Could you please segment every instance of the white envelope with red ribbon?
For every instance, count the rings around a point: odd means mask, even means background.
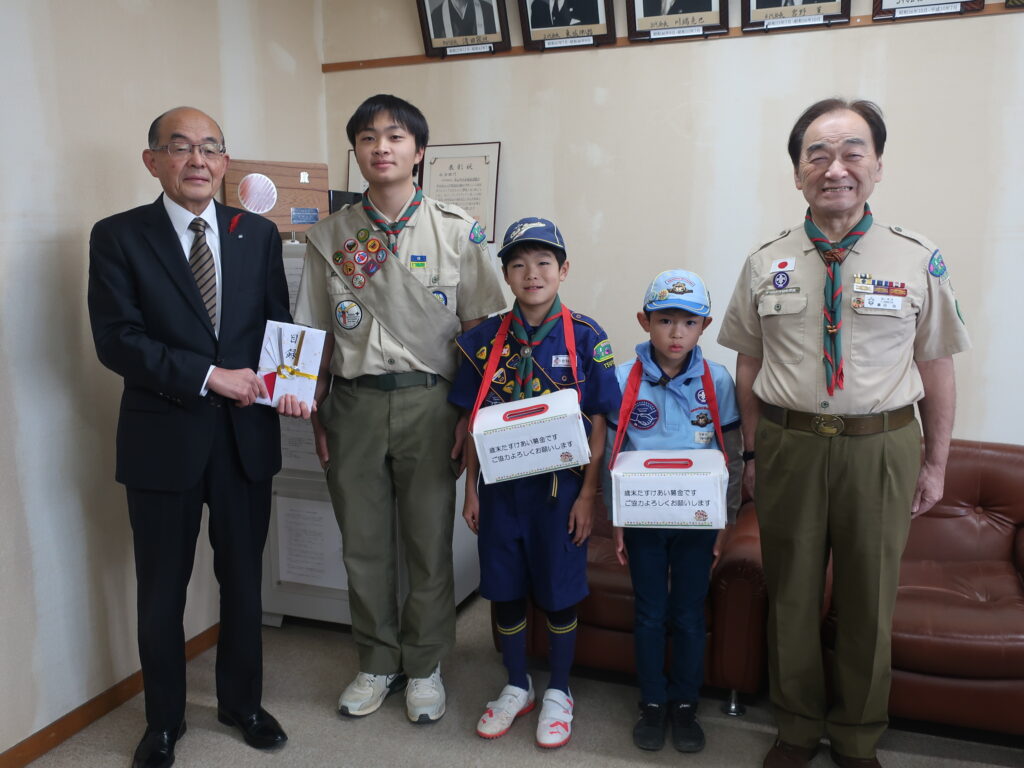
[[[299,325],[274,321],[267,321],[259,365],[258,374],[266,384],[270,398],[257,398],[256,403],[276,407],[281,397],[290,394],[310,406],[313,402],[326,332]]]

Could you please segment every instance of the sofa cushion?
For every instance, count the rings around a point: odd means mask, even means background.
[[[892,656],[894,668],[920,673],[960,677],[1024,679],[1024,586],[1014,564],[1008,561],[942,562],[931,560],[903,560],[893,626]]]
[[[619,564],[615,555],[614,540],[600,536],[592,536],[588,543],[588,579],[590,595],[578,605],[578,617],[581,623],[603,628],[632,633],[634,620],[633,593],[631,580],[628,568]]]

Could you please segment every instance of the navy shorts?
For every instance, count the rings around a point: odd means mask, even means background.
[[[480,509],[478,548],[481,567],[481,595],[492,602],[509,601],[530,597],[544,611],[557,611],[574,605],[587,596],[586,545],[576,546],[567,531],[570,512],[582,486],[582,478],[566,469],[556,473],[540,475],[488,485],[479,483]],[[556,495],[552,496],[553,476],[557,484]]]

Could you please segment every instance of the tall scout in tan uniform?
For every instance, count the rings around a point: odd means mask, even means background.
[[[779,737],[764,759],[765,768],[806,766],[824,735],[830,737],[832,761],[845,768],[877,767],[876,744],[886,727],[890,676],[890,638],[900,561],[912,516],[923,513],[941,499],[955,404],[952,355],[970,347],[942,257],[932,242],[901,227],[885,225],[874,218],[867,201],[881,175],[886,129],[879,109],[872,102],[829,99],[810,106],[796,122],[788,139],[796,184],[810,206],[803,222],[755,249],[742,268],[718,341],[737,351],[737,391],[741,409],[747,481],[754,484],[769,599],[768,645],[771,691]],[[837,620],[831,699],[827,699],[819,629],[827,560],[832,555],[833,599]]]
[[[377,95],[362,103],[346,126],[361,172],[370,185],[361,202],[347,207],[309,229],[305,265],[295,311],[295,321],[328,331],[317,395],[320,410],[313,423],[318,455],[324,467],[343,542],[343,557],[348,575],[353,634],[357,644],[361,670],[340,696],[339,712],[356,718],[376,711],[388,695],[406,686],[407,715],[414,722],[432,722],[445,714],[445,696],[439,662],[455,641],[452,544],[456,476],[466,428],[446,396],[456,371],[455,337],[506,306],[497,274],[489,256],[482,227],[458,207],[425,197],[413,181],[413,167],[422,160],[428,137],[427,121],[416,107],[394,96]],[[410,591],[401,607],[396,599],[397,524]]]

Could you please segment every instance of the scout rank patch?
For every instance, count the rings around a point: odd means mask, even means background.
[[[470,231],[469,237],[470,241],[476,244],[482,243],[486,238],[486,232],[482,225],[478,222],[475,221]]]

